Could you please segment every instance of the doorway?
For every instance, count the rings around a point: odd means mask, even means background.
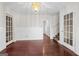
[[[13,28],[12,17],[8,16],[6,16],[6,43],[11,42],[9,41],[13,40]]]

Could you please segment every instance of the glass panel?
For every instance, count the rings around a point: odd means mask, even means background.
[[[70,45],[73,46],[73,40],[70,40]]]
[[[73,13],[71,13],[64,16],[64,42],[65,42],[71,45],[72,47],[73,43]]]
[[[6,42],[7,42],[11,41],[13,37],[12,36],[12,17],[6,16]]]

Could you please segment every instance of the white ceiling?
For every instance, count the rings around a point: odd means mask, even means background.
[[[6,6],[12,9],[18,13],[25,14],[34,14],[35,12],[32,8],[32,2],[6,2]],[[41,7],[39,12],[37,13],[42,14],[51,14],[56,13],[61,9],[64,7],[66,7],[64,6],[68,4],[69,3],[57,2],[39,2],[41,3]]]

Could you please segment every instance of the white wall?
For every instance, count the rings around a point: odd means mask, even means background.
[[[79,3],[76,8],[76,15],[75,13],[76,17],[75,15],[74,25],[75,23],[74,28],[74,34],[75,32],[74,38],[75,44],[74,42],[75,46],[74,46],[76,51],[78,54],[79,56]]]
[[[0,51],[4,49],[5,47],[6,49],[6,45],[5,32],[5,13],[4,4],[2,3],[0,3]]]
[[[57,13],[53,15],[52,14],[52,19],[50,21],[50,37],[52,40],[54,36],[55,38],[55,34],[56,36],[59,32],[59,14]]]
[[[51,15],[42,15],[36,14],[38,15],[32,14],[34,15],[18,15],[18,19],[16,20],[15,21],[15,28],[14,26],[15,30],[15,34],[16,38],[15,36],[16,40],[30,40],[28,39],[32,40],[36,40],[43,39],[43,21],[45,20],[49,20],[49,22],[51,18],[52,19]],[[48,35],[48,30],[46,30],[46,34]],[[49,29],[49,28],[48,27],[48,29]]]
[[[40,14],[34,15],[36,14],[28,15],[19,15],[21,14],[17,15],[17,19],[15,21],[14,28],[15,32],[14,36],[15,34],[15,39],[18,40],[36,40],[43,39],[43,21],[46,21],[45,30],[45,34],[46,34],[51,37],[52,40],[53,38],[58,32],[58,13],[54,15],[49,15],[45,14],[41,15],[43,14],[38,15]]]
[[[60,22],[59,20],[60,26],[60,41],[59,42],[70,49],[78,54],[79,54],[79,41],[78,37],[79,39],[78,33],[79,35],[79,29],[78,31],[79,27],[79,5],[78,7],[79,4],[75,3],[71,3],[67,5],[66,4],[65,8],[61,9],[60,12],[60,17],[59,15],[60,19]],[[73,46],[71,46],[65,43],[64,40],[64,18],[63,18],[65,14],[71,13],[69,12],[73,12]]]

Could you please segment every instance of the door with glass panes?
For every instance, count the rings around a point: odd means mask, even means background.
[[[64,16],[64,42],[72,46],[73,46],[73,12],[70,13],[65,15]]]
[[[8,16],[6,16],[6,42],[8,42],[12,40],[13,40],[13,34],[12,31],[13,33],[12,28],[12,17]]]

